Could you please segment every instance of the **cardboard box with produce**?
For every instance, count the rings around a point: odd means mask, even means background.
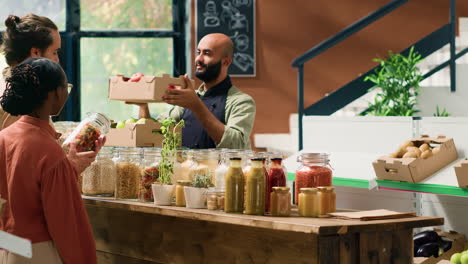
[[[458,184],[458,186],[464,188],[468,188],[468,160],[466,159],[465,159],[461,161],[454,166],[455,172],[457,178]]]
[[[106,136],[107,138],[105,146],[122,147],[162,147],[163,136],[161,132],[161,124],[153,119],[147,119],[143,118],[138,121],[132,118],[125,121],[120,121],[117,123],[113,123],[109,132]],[[180,127],[175,131],[181,132]]]
[[[466,242],[465,236],[454,231],[446,232],[442,232],[440,229],[434,228],[434,230],[419,232],[413,236],[414,248],[415,263],[424,264],[451,263],[462,264],[467,263],[468,259],[467,243]],[[464,262],[460,261],[464,253],[466,256]]]
[[[174,78],[169,76],[168,74],[164,74],[160,77],[149,75],[145,75],[141,73],[136,73],[130,78],[120,75],[110,77],[109,86],[109,99],[114,100],[137,102],[162,102],[162,97],[166,89],[171,86],[186,88],[186,84],[183,77]],[[193,84],[195,82],[191,80]]]
[[[434,138],[424,135],[405,142],[398,148],[396,152],[389,155],[381,157],[373,163],[374,170],[378,179],[408,182],[416,183],[420,182],[457,159],[458,155],[453,139],[440,136]]]

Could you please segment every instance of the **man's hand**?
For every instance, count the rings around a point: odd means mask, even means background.
[[[135,105],[139,107],[139,119],[144,118],[149,118],[151,117],[148,105],[148,103],[129,102],[128,102],[125,102],[125,104]]]
[[[187,74],[183,77],[186,84],[186,88],[184,89],[169,87],[166,89],[165,93],[162,98],[163,101],[169,104],[176,105],[181,107],[186,108],[194,112],[202,106],[203,104],[198,96],[195,91],[192,83],[189,79]]]
[[[83,152],[78,153],[76,150],[76,145],[77,144],[73,143],[70,145],[70,149],[67,157],[68,157],[69,161],[74,165],[77,170],[78,174],[81,174],[95,159],[97,154],[105,143],[106,139],[105,136],[100,136],[100,138],[99,139],[95,141],[95,151],[91,151]]]

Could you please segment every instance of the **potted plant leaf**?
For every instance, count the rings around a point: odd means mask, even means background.
[[[192,183],[192,187],[188,186],[184,186],[184,191],[186,202],[186,208],[205,208],[206,198],[206,193],[209,187],[213,187],[212,180],[212,174],[208,171],[201,171],[196,173],[193,177]]]
[[[407,56],[400,54],[394,54],[390,51],[387,59],[374,58],[374,61],[379,62],[380,66],[370,75],[365,78],[364,81],[371,81],[376,85],[368,90],[370,91],[378,90],[373,102],[369,102],[369,109],[363,114],[378,116],[412,116],[419,111],[415,109],[417,101],[416,100],[420,89],[419,84],[422,80],[423,76],[416,65],[423,60],[421,55],[412,47]]]
[[[161,134],[163,135],[163,139],[161,153],[161,161],[159,165],[159,176],[156,183],[152,184],[152,188],[154,199],[154,203],[157,205],[171,205],[175,189],[175,185],[172,184],[171,179],[173,175],[174,162],[175,162],[177,155],[177,149],[181,142],[181,135],[178,131],[178,129],[184,127],[184,123],[183,119],[178,122],[174,119],[169,117],[161,121]]]

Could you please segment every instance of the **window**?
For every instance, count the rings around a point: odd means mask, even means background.
[[[127,105],[123,102],[108,100],[108,81],[110,76],[118,74],[129,76],[137,72],[141,72],[147,75],[161,75],[166,73],[176,76],[186,73],[185,42],[186,0],[0,0],[0,20],[0,31],[4,31],[5,27],[3,22],[10,13],[20,16],[29,13],[34,13],[51,18],[58,25],[62,39],[62,51],[60,55],[61,64],[67,74],[68,82],[81,89],[73,89],[68,101],[58,120],[69,120],[78,121],[89,112],[100,112],[108,115],[110,119],[121,120],[138,116],[138,107],[133,105]],[[168,109],[168,105],[160,103],[149,103],[150,110],[153,117]],[[4,57],[1,55],[0,64],[2,70],[5,66]]]

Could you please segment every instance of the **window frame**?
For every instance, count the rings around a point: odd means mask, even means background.
[[[186,25],[187,21],[186,6],[186,0],[172,0],[172,13],[173,19],[172,26],[172,30],[99,30],[85,31],[81,30],[81,25],[80,0],[66,0],[65,13],[66,24],[65,25],[65,31],[60,32],[62,40],[61,64],[66,74],[69,82],[80,89],[73,89],[65,106],[60,115],[54,118],[55,121],[81,121],[81,52],[80,44],[81,38],[173,38],[173,76],[177,76],[185,74],[187,69],[186,64]]]

